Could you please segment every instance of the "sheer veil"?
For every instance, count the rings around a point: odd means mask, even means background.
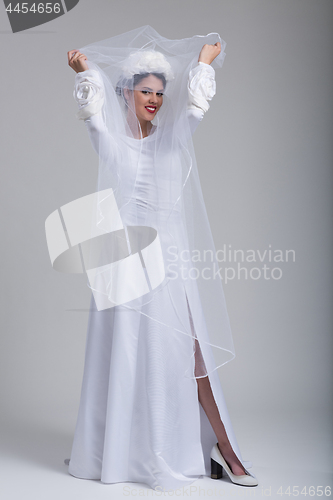
[[[197,339],[205,362],[202,377],[234,358],[234,348],[221,279],[217,272],[219,264],[202,193],[192,139],[192,133],[188,107],[188,74],[198,63],[198,55],[203,45],[221,42],[222,51],[212,64],[214,68],[222,67],[225,55],[225,43],[217,33],[178,40],[165,39],[148,25],[78,49],[87,56],[88,67],[98,72],[104,97],[102,108],[103,124],[98,136],[99,167],[90,243],[82,248],[88,280],[98,310],[119,307],[144,316],[169,334]],[[137,74],[154,74],[163,92],[163,103],[145,137],[136,116],[134,90],[141,90]],[[166,293],[172,303],[173,315],[163,315],[163,300]],[[141,166],[150,163],[150,174],[143,178]],[[187,376],[196,377],[189,365],[183,367]],[[184,310],[185,299],[189,309]]]

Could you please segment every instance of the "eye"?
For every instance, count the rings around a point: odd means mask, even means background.
[[[150,92],[151,91],[143,90],[141,92],[146,95],[148,95]]]
[[[156,95],[160,97],[163,97],[164,94],[162,93],[157,93]]]

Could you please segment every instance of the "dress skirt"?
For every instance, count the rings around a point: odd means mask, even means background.
[[[131,482],[145,483],[152,488],[176,489],[188,485],[202,475],[210,475],[210,452],[217,438],[198,400],[197,380],[188,376],[195,370],[194,342],[192,337],[178,332],[183,330],[182,322],[188,320],[188,328],[193,328],[192,317],[192,306],[184,286],[176,286],[180,283],[176,281],[169,286],[163,287],[153,300],[143,305],[140,313],[122,306],[98,311],[92,296],[86,344],[84,372],[79,410],[69,467],[69,473],[79,478],[98,479],[104,483]],[[242,460],[227,410],[218,374],[216,370],[208,374],[213,394],[230,441],[236,454]],[[174,300],[180,301],[184,314],[183,318],[176,317],[173,305]],[[162,318],[159,323],[153,317]]]

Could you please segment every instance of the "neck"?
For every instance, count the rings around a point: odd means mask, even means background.
[[[134,138],[138,139],[142,138],[147,137],[152,127],[152,125],[150,121],[143,120],[137,117],[134,113],[130,112],[129,112],[127,116],[127,123],[131,132],[132,133]]]

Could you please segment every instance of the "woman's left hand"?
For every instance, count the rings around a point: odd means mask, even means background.
[[[221,50],[221,44],[222,43],[218,42],[212,45],[208,44],[205,44],[202,48],[200,53],[199,56],[198,62],[203,62],[207,64],[211,64],[214,59],[220,54]]]

